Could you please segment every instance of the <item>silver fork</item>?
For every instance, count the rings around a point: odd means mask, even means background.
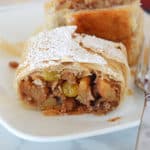
[[[149,148],[147,144],[146,146],[144,143],[144,138],[143,140],[144,134],[144,124],[147,120],[148,122],[147,118],[149,118],[149,123],[150,121],[150,114],[148,114],[148,110],[150,113],[150,40],[148,37],[145,41],[144,47],[141,54],[137,68],[136,79],[135,78],[136,84],[137,86],[143,90],[144,90],[145,94],[145,108],[143,109],[143,113],[141,118],[141,122],[139,127],[137,141],[136,146],[136,150],[150,150],[150,146]]]

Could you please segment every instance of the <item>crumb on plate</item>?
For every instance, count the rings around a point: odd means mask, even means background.
[[[116,117],[112,118],[108,120],[109,122],[113,122],[117,121],[121,119],[121,117]]]
[[[14,69],[16,69],[18,67],[19,63],[15,61],[10,61],[9,64],[10,67]]]

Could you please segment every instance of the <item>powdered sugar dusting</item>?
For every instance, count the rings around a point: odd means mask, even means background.
[[[74,40],[73,41],[72,35],[76,28],[74,27],[60,27],[62,28],[57,28],[49,32],[47,31],[43,32],[36,36],[31,38],[28,45],[28,53],[26,59],[29,65],[30,64],[32,68],[36,68],[44,65],[48,65],[49,64],[48,62],[50,61],[61,61],[59,62],[66,60],[63,58],[68,58],[70,62],[71,61],[82,62],[88,63],[86,62],[97,63],[98,63],[102,65],[108,64],[107,63],[104,58],[96,54],[92,55],[80,46],[79,43]],[[46,62],[48,63],[44,63],[42,62]]]
[[[63,27],[57,28],[51,31],[45,31],[38,34],[38,35],[31,38],[28,43],[27,50],[27,54],[23,63],[20,65],[18,70],[20,70],[17,76],[19,78],[20,76],[24,76],[28,73],[38,69],[42,69],[46,67],[54,66],[59,65],[63,62],[70,62],[89,63],[98,64],[102,70],[103,69],[106,73],[113,75],[116,79],[119,75],[119,73],[109,68],[107,61],[104,57],[96,53],[92,53],[81,46],[79,41],[74,37],[73,36],[74,31],[75,33],[76,27],[74,26],[69,26],[67,27]],[[95,46],[95,48],[99,48],[108,53],[109,48],[113,48],[112,47],[109,42],[101,40],[97,41],[92,41],[90,42],[94,42]],[[80,35],[81,34],[77,34],[77,37],[85,39]]]
[[[98,38],[97,38],[94,36],[84,35],[84,37],[83,35],[81,39],[78,35],[76,40],[79,42],[81,42],[84,47],[89,48],[93,51],[99,53],[105,53],[105,55],[106,55],[112,59],[117,60],[117,61],[127,63],[127,60],[124,54],[121,50],[126,48],[120,43],[117,43],[102,39]]]

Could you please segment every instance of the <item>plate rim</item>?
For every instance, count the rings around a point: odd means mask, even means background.
[[[100,129],[92,131],[84,132],[75,134],[75,133],[67,135],[57,136],[51,136],[53,137],[47,136],[37,136],[24,133],[23,132],[18,130],[10,125],[6,122],[0,117],[0,124],[11,133],[16,136],[20,138],[28,141],[37,142],[45,143],[46,142],[52,142],[65,141],[69,141],[73,140],[86,138],[101,135],[108,134],[119,131],[135,127],[139,126],[140,122],[140,119],[137,120],[132,122],[124,123],[123,123],[119,125],[109,127],[105,129]]]

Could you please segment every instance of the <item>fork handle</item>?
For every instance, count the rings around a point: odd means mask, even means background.
[[[145,132],[146,128],[146,127],[150,127],[149,123],[150,117],[150,93],[145,93],[145,109],[143,111],[142,118],[141,116],[141,121],[138,132],[137,142],[136,146],[136,150],[149,150],[150,148],[145,142],[145,138],[147,141],[150,141],[150,137],[146,136]]]

